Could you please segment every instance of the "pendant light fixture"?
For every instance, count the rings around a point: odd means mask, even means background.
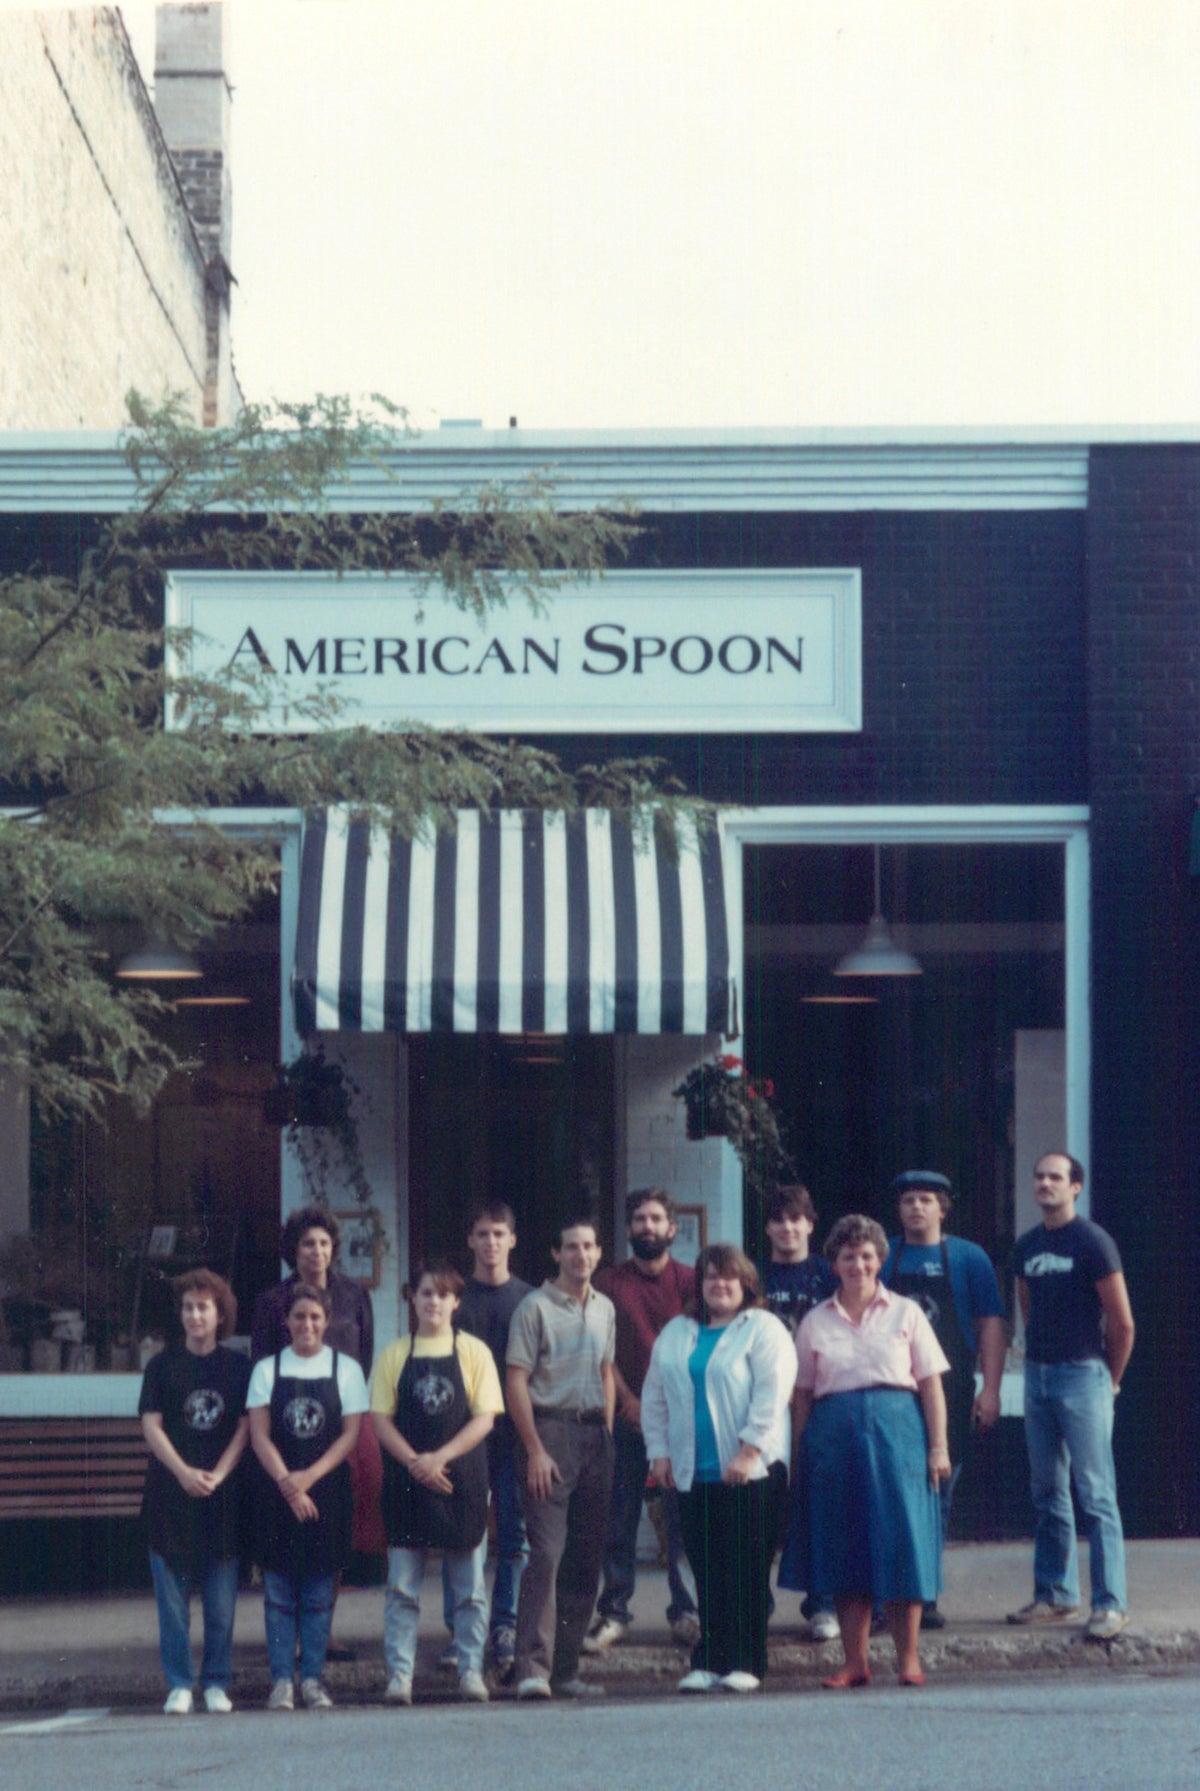
[[[180,981],[201,979],[203,973],[197,960],[190,954],[169,942],[151,940],[137,950],[126,955],[118,965],[116,972],[118,978],[131,981]]]
[[[881,899],[881,847],[874,844],[874,905],[865,936],[859,947],[841,958],[834,966],[833,974],[839,976],[878,976],[887,977],[922,975],[922,966],[915,957],[896,946],[882,912]]]

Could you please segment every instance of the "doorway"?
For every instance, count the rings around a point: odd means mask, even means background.
[[[614,1082],[613,1044],[610,1037],[430,1035],[409,1038],[410,1188],[410,1262],[434,1255],[466,1268],[465,1236],[470,1209],[483,1200],[505,1201],[516,1215],[518,1243],[512,1262],[513,1271],[536,1285],[554,1270],[549,1251],[563,1218],[585,1215],[596,1220],[607,1260],[612,1243]]]

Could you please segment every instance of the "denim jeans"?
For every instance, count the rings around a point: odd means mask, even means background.
[[[1105,1362],[1095,1359],[1054,1364],[1025,1363],[1025,1430],[1030,1461],[1032,1498],[1037,1516],[1034,1553],[1035,1598],[1051,1604],[1073,1606],[1079,1602],[1077,1541],[1070,1489],[1073,1480],[1090,1546],[1092,1608],[1125,1610],[1127,1602],[1123,1532],[1117,1502],[1112,1444],[1113,1398],[1111,1377]]]
[[[443,1552],[443,1573],[449,1577],[452,1602],[452,1631],[457,1652],[457,1669],[460,1677],[468,1672],[482,1673],[488,1616],[484,1571],[487,1551],[487,1533],[475,1550]],[[416,1652],[421,1589],[426,1557],[425,1549],[392,1546],[387,1551],[388,1569],[384,1611],[384,1651],[389,1675],[398,1673],[412,1677]]]
[[[271,1680],[292,1680],[296,1667],[297,1641],[299,1645],[299,1670],[301,1679],[320,1678],[324,1668],[337,1586],[337,1575],[307,1576],[297,1580],[288,1575],[264,1569],[264,1618]]]
[[[495,1527],[496,1564],[492,1591],[489,1629],[492,1636],[502,1629],[515,1629],[517,1601],[521,1576],[529,1555],[529,1550],[517,1478],[514,1446],[510,1435],[498,1436],[494,1430],[487,1439],[489,1476]],[[448,1630],[453,1632],[454,1599],[448,1565],[443,1563],[443,1619]]]
[[[614,1475],[603,1562],[603,1588],[597,1606],[600,1615],[628,1624],[632,1621],[629,1606],[635,1587],[637,1536],[645,1494],[648,1463],[643,1433],[618,1416],[614,1424]],[[671,1624],[684,1614],[696,1612],[696,1602],[683,1574],[684,1552],[680,1528],[678,1498],[674,1492],[663,1488],[660,1501],[666,1539],[669,1603],[666,1617]]]
[[[218,1687],[227,1691],[231,1682],[231,1654],[238,1579],[237,1557],[212,1562],[202,1574],[196,1576],[178,1570],[154,1551],[150,1551],[150,1565],[157,1605],[161,1660],[169,1689],[192,1689],[194,1679],[190,1637],[190,1599],[194,1591],[201,1595],[204,1624],[204,1640],[200,1679],[201,1688]]]

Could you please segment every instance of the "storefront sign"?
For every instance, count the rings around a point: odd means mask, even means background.
[[[278,696],[262,732],[303,732],[309,725],[294,704],[322,687],[337,692],[350,723],[383,727],[406,719],[485,732],[600,733],[857,731],[861,726],[861,592],[857,570],[619,572],[552,593],[538,614],[519,593],[480,622],[402,576],[193,572],[173,573],[168,586],[167,625],[193,630],[190,665],[199,674],[232,667],[272,675]]]

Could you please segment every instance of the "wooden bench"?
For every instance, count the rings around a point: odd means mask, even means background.
[[[149,1457],[138,1418],[0,1419],[0,1519],[138,1516]]]

